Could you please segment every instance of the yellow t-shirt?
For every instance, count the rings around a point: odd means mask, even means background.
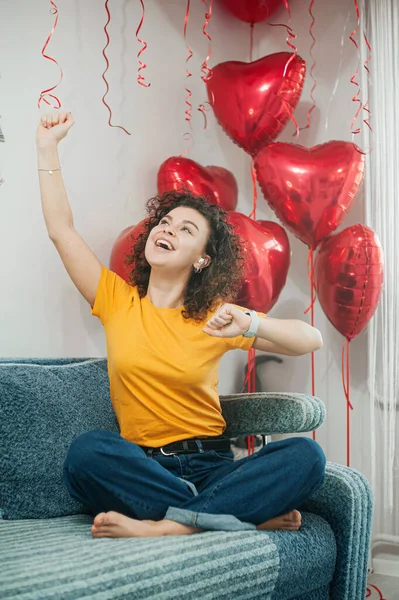
[[[218,382],[218,370],[221,357],[229,350],[240,348],[247,350],[252,346],[255,338],[216,338],[201,331],[211,314],[201,323],[184,319],[179,308],[156,308],[147,297],[140,298],[137,288],[130,285],[113,272],[103,266],[92,312],[103,324],[106,337],[111,400],[118,420],[122,437],[139,445],[158,447],[181,439],[221,435],[227,426],[222,415],[217,388]]]

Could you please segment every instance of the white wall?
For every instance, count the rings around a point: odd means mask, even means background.
[[[141,220],[145,200],[156,193],[156,172],[165,158],[181,153],[188,147],[182,136],[187,130],[185,120],[185,61],[187,54],[182,34],[186,2],[182,0],[146,0],[145,22],[140,34],[149,43],[142,59],[149,65],[143,73],[152,85],[148,90],[136,84],[138,44],[134,35],[140,16],[140,2],[116,1],[109,4],[111,13],[108,81],[111,89],[106,99],[113,109],[113,123],[125,126],[132,135],[108,126],[108,113],[101,100],[106,88],[101,76],[106,65],[102,53],[105,42],[103,27],[107,19],[103,3],[73,0],[59,3],[59,25],[46,52],[55,57],[64,71],[63,83],[55,90],[65,109],[72,111],[77,123],[60,146],[61,165],[77,229],[106,265],[113,242],[122,229]],[[0,158],[5,182],[0,188],[0,251],[2,291],[0,298],[0,356],[100,356],[106,354],[102,328],[70,281],[47,234],[41,212],[35,149],[35,128],[40,115],[36,105],[40,91],[58,82],[58,67],[41,57],[41,49],[53,24],[48,1],[0,0],[0,102],[1,126],[6,139]],[[312,145],[335,139],[351,140],[350,124],[356,108],[351,99],[356,90],[349,80],[356,68],[357,54],[348,34],[357,26],[352,0],[339,0],[314,4],[316,46],[314,50],[317,109],[313,112],[311,129],[300,133],[299,144]],[[194,141],[189,157],[205,165],[214,164],[231,169],[238,180],[240,193],[238,210],[249,215],[252,205],[252,186],[249,157],[230,141],[210,115],[208,131],[203,131],[203,118],[194,108],[207,97],[200,77],[200,65],[207,52],[206,38],[202,35],[203,3],[192,2],[188,33],[194,56],[190,62],[193,111]],[[341,381],[341,349],[344,339],[333,328],[316,305],[316,324],[324,335],[324,348],[316,354],[316,392],[327,404],[328,419],[316,436],[332,461],[345,462],[345,404]],[[366,340],[364,332],[351,343],[351,389],[353,406],[352,465],[367,471],[367,441],[362,439],[366,419]],[[214,43],[210,66],[226,60],[248,60],[249,27],[224,12],[215,0],[213,18],[209,30]],[[291,235],[292,263],[288,283],[271,315],[302,318],[309,301],[306,247]],[[268,364],[261,375],[268,390],[310,392],[310,357],[284,358],[284,365]],[[286,49],[284,29],[261,24],[255,27],[254,58]],[[222,361],[220,393],[234,392],[240,389],[246,355],[240,351],[228,354]],[[310,44],[308,2],[292,0],[292,22],[300,54],[308,61]],[[311,82],[309,77],[295,118],[305,125]],[[363,220],[363,201],[361,193],[344,226]],[[275,218],[260,195],[258,218]],[[294,142],[291,123],[279,140]],[[284,8],[273,20],[288,22]]]

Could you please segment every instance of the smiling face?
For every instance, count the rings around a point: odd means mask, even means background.
[[[207,220],[203,215],[193,208],[181,206],[170,211],[150,233],[145,248],[145,257],[151,267],[161,267],[179,273],[183,271],[191,272],[194,267],[204,268],[209,264],[210,259],[205,252],[210,233],[210,228]],[[201,258],[205,259],[203,263],[198,263]]]

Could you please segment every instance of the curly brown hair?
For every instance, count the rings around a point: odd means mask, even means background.
[[[131,285],[137,286],[141,298],[147,294],[151,268],[145,257],[145,248],[148,237],[152,229],[170,212],[175,208],[182,206],[194,209],[206,218],[210,227],[210,233],[205,252],[212,258],[209,266],[197,274],[193,272],[189,279],[182,314],[184,318],[199,321],[205,320],[209,311],[214,310],[219,302],[234,302],[240,290],[243,281],[245,264],[243,248],[241,240],[227,220],[227,213],[217,205],[211,205],[202,197],[198,197],[185,192],[166,192],[165,194],[150,199],[147,203],[147,216],[143,224],[144,230],[137,238],[130,254],[128,254],[125,261],[126,265],[134,265],[128,278]]]

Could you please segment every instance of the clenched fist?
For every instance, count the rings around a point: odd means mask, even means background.
[[[71,113],[65,112],[52,113],[42,114],[36,133],[36,141],[38,145],[44,145],[48,143],[58,144],[67,134],[74,123]]]
[[[236,337],[247,332],[251,323],[251,317],[234,305],[230,304],[224,304],[207,323],[203,331],[211,336],[220,337]]]

